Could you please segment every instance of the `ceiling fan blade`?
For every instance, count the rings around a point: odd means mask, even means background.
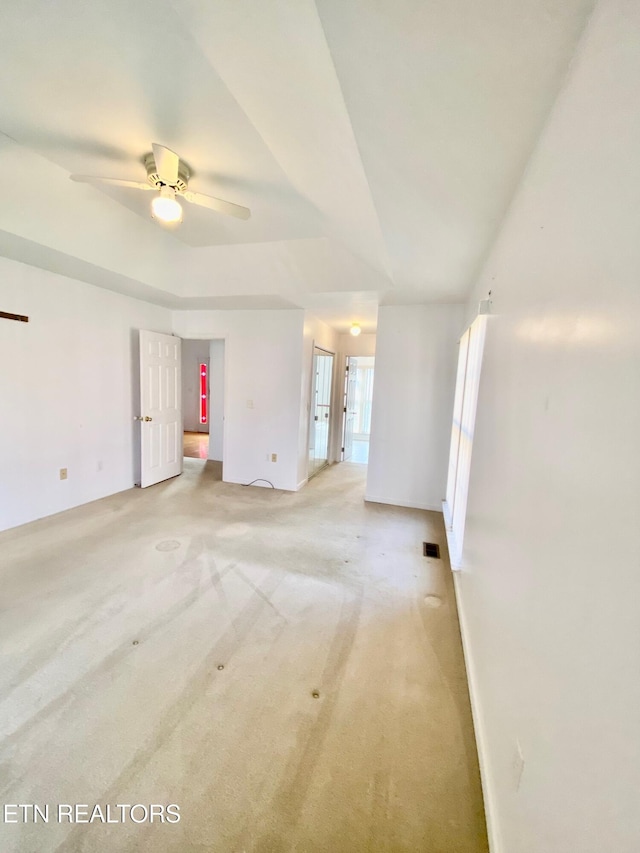
[[[195,192],[187,191],[182,195],[188,202],[241,219],[245,220],[250,218],[251,213],[248,208],[204,194]]]
[[[152,190],[156,189],[147,183],[142,182],[102,177],[82,175],[73,174],[69,176],[71,180],[78,182],[94,184],[106,184],[144,190]]]
[[[157,172],[160,179],[163,183],[169,186],[175,186],[178,180],[179,158],[177,154],[171,150],[154,142],[152,146]]]

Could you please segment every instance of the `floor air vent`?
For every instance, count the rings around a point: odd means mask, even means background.
[[[438,544],[425,542],[423,544],[423,553],[425,557],[437,558],[438,560],[440,557],[440,548]]]

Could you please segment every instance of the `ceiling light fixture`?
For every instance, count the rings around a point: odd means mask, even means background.
[[[152,216],[162,222],[170,224],[177,223],[182,221],[182,207],[176,199],[176,190],[168,186],[161,187],[159,195],[153,198],[151,205]]]
[[[355,337],[361,334],[361,328],[359,324],[354,322],[351,326],[350,333],[350,334]]]

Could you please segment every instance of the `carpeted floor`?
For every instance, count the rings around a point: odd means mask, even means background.
[[[188,458],[183,476],[146,490],[132,490],[0,535],[0,641],[4,656],[0,676],[0,801],[4,804],[49,804],[49,822],[34,822],[29,809],[14,824],[0,822],[0,851],[34,851],[266,853],[401,853],[479,853],[487,849],[479,776],[456,612],[440,514],[363,503],[365,466],[346,463],[325,470],[298,494],[223,484],[218,464]],[[97,806],[178,804],[180,822],[141,821],[144,810],[116,812],[125,822],[58,823],[57,804]],[[422,556],[422,540],[439,542],[445,560],[430,560]]]

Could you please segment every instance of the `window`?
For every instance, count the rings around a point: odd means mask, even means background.
[[[486,329],[486,315],[479,315],[460,339],[458,367],[454,404],[452,432],[446,497],[444,509],[452,568],[459,568],[461,564],[475,421],[482,359]]]
[[[199,384],[200,390],[200,404],[199,408],[200,416],[200,424],[207,424],[208,418],[207,395],[207,384],[208,386],[207,367],[206,363],[201,363],[199,366],[200,380]]]

